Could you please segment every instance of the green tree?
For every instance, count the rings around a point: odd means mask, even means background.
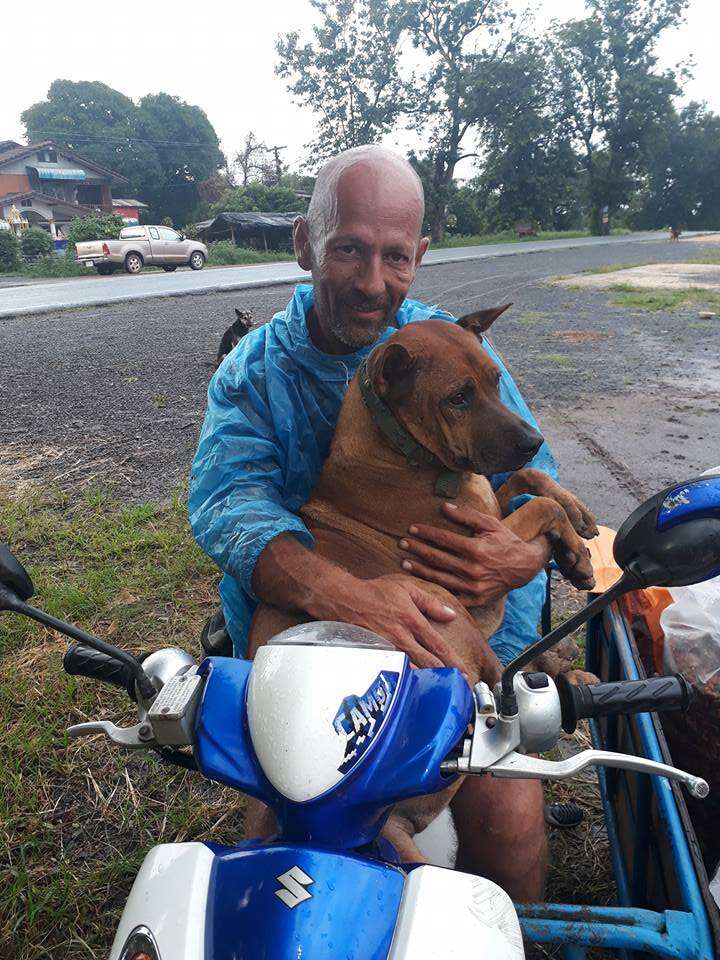
[[[424,160],[431,171],[429,196],[426,200],[431,238],[436,241],[442,240],[456,166],[463,158],[477,156],[477,151],[465,146],[468,135],[483,125],[486,97],[478,95],[484,77],[489,76],[511,49],[518,32],[513,16],[505,0],[405,0],[403,23],[416,47],[424,52],[427,66],[417,83],[417,96],[413,111],[414,125],[429,145]]]
[[[320,23],[313,27],[313,40],[304,44],[296,31],[279,39],[276,48],[280,58],[275,71],[288,81],[288,89],[304,109],[310,109],[317,115],[317,140],[310,145],[313,161],[325,159],[345,149],[377,141],[389,130],[407,107],[408,88],[398,71],[402,22],[403,0],[309,0],[320,16]]]
[[[0,272],[12,272],[18,270],[20,265],[19,258],[19,244],[13,233],[8,230],[0,230]]]
[[[162,174],[161,183],[156,186],[148,185],[144,199],[156,210],[178,223],[185,222],[198,200],[198,185],[226,164],[219,146],[219,141],[214,129],[203,110],[165,93],[146,95],[140,100],[139,109],[138,131],[143,140],[154,144]]]
[[[596,233],[602,232],[601,211],[606,205],[611,215],[628,202],[639,183],[644,161],[656,130],[672,112],[672,97],[679,92],[676,70],[658,71],[656,49],[661,33],[681,21],[687,0],[590,0],[591,15],[583,20],[573,21],[556,26],[552,39],[554,54],[554,82],[557,93],[556,110],[560,122],[566,125],[580,154],[587,178],[592,230]]]
[[[630,219],[632,225],[641,229],[663,228],[671,225],[683,228],[720,228],[720,179],[718,175],[718,149],[720,145],[720,116],[709,111],[702,104],[690,103],[678,113],[673,113],[662,127],[656,130],[646,164],[647,176],[634,201]]]
[[[515,223],[528,221],[553,229],[562,229],[580,225],[582,217],[581,200],[578,188],[578,160],[566,131],[553,114],[553,83],[548,64],[549,54],[546,44],[536,40],[525,40],[519,42],[475,83],[473,92],[483,148],[482,172],[473,184],[485,230],[495,231],[512,227]]]
[[[30,107],[21,115],[29,142],[51,139],[86,158],[110,168],[130,180],[129,192],[150,204],[150,217],[157,220],[168,214],[177,222],[182,222],[198,200],[197,186],[225,163],[215,131],[202,110],[164,93],[148,95],[137,106],[130,98],[102,83],[56,80],[50,86],[47,99]]]
[[[34,260],[38,258],[50,255],[53,251],[53,240],[50,233],[38,227],[32,227],[21,232],[20,243],[23,257],[27,260]]]
[[[155,146],[140,139],[138,108],[130,98],[100,82],[57,80],[51,84],[46,99],[26,109],[21,116],[29,143],[51,139],[77,153],[117,172],[130,180],[130,192],[139,194],[142,199],[150,185],[161,184],[162,172]]]
[[[117,239],[125,224],[122,218],[116,214],[97,214],[91,216],[73,219],[69,225],[67,232],[68,242],[73,245],[80,242],[93,241],[111,239]]]
[[[259,181],[253,181],[244,186],[240,186],[228,191],[216,202],[211,207],[211,213],[216,214],[222,212],[248,212],[252,211],[275,212],[291,212],[299,210],[302,205],[296,194],[295,190],[282,184],[275,186],[267,186]]]

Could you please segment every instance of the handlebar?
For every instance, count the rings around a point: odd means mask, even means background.
[[[135,682],[135,675],[128,665],[106,654],[81,643],[75,643],[68,648],[63,659],[63,665],[65,672],[71,675],[83,676],[107,682],[125,690],[133,701],[136,701]]]
[[[568,733],[574,733],[578,720],[612,715],[667,711],[680,709],[686,710],[690,702],[691,688],[681,673],[674,676],[574,686],[562,675],[555,680],[561,704],[563,729]]]

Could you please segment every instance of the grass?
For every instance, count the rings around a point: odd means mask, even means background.
[[[610,303],[615,306],[652,312],[672,312],[682,309],[694,308],[716,312],[720,312],[720,294],[712,291],[689,288],[673,289],[644,289],[635,287],[629,284],[618,284],[611,288],[616,294]]]
[[[70,724],[102,716],[127,725],[134,714],[124,693],[91,681],[64,675],[61,662],[68,641],[32,622],[4,612],[0,617],[0,778],[0,956],[5,960],[66,960],[107,955],[128,891],[145,853],[154,843],[196,839],[232,842],[242,835],[243,800],[238,794],[203,781],[197,775],[163,767],[153,755],[122,753],[99,737],[68,742],[64,729]],[[216,571],[192,540],[181,498],[168,505],[118,505],[102,491],[74,495],[29,489],[18,497],[0,497],[0,541],[9,542],[35,579],[36,605],[135,652],[178,644],[196,655],[201,625],[216,603]]]
[[[456,247],[518,242],[581,238],[591,236],[590,232],[586,230],[550,231],[540,231],[535,235],[530,237],[518,238],[516,231],[512,230],[506,230],[495,234],[479,235],[447,235],[443,241],[431,244],[433,249],[452,248]],[[611,231],[611,235],[624,235],[632,233],[632,231],[622,228],[616,228]]]
[[[572,359],[564,354],[541,354],[536,358],[541,362],[552,364],[561,367],[568,367],[572,366]]]
[[[296,259],[290,251],[262,251],[250,248],[237,247],[230,241],[219,241],[208,245],[209,254],[208,263],[211,266],[257,264],[272,262],[287,262]]]
[[[4,960],[73,960],[106,956],[132,882],[146,852],[156,843],[195,840],[234,843],[243,835],[243,799],[239,794],[204,781],[194,774],[162,766],[153,755],[120,752],[99,737],[68,742],[67,725],[104,716],[124,725],[133,722],[133,711],[124,693],[86,679],[65,676],[61,663],[68,641],[30,621],[7,613],[0,615],[0,776],[0,957]],[[200,627],[216,602],[216,570],[192,541],[181,496],[164,506],[150,504],[120,505],[101,489],[79,494],[28,488],[20,496],[0,496],[0,541],[8,542],[34,578],[37,605],[135,653],[174,644],[197,654]],[[552,833],[549,896],[554,901],[606,903],[613,892],[597,784],[592,774],[551,788],[553,800],[579,800],[586,812],[585,824],[578,830]],[[553,582],[553,624],[581,606],[584,598],[563,582]]]
[[[21,274],[32,278],[59,278],[84,276],[88,274],[88,268],[72,259],[62,256],[47,256],[30,263],[24,264],[21,270]]]
[[[638,265],[639,264],[627,264],[619,263],[617,264],[605,265],[592,268],[581,272],[583,275],[590,274],[604,274],[622,271]]]

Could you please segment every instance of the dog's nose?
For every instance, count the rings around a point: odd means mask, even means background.
[[[530,460],[535,455],[544,441],[543,437],[539,432],[532,429],[528,429],[518,443],[518,450]]]

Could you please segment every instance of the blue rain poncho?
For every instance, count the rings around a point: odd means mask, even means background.
[[[305,317],[315,300],[312,285],[297,285],[290,303],[269,322],[250,332],[225,359],[209,384],[207,411],[191,473],[189,503],[190,523],[197,542],[225,573],[219,586],[226,624],[237,657],[245,654],[248,629],[257,601],[250,584],[257,559],[267,544],[280,534],[291,533],[309,548],[315,541],[297,514],[316,484],[329,450],[344,393],[361,360],[371,351],[372,346],[341,356],[322,353],[311,343]],[[543,571],[529,585],[509,593],[503,625],[490,642],[504,663],[535,639],[545,591],[546,576]],[[487,342],[483,345],[501,371],[500,397],[507,406],[533,426],[537,425],[511,377]],[[407,298],[396,315],[397,327],[431,318],[455,320],[449,313]],[[557,479],[557,468],[549,447],[544,443],[530,464]],[[496,489],[508,474],[490,478]],[[396,328],[388,327],[379,339],[387,339]],[[514,508],[528,498],[517,497]]]

